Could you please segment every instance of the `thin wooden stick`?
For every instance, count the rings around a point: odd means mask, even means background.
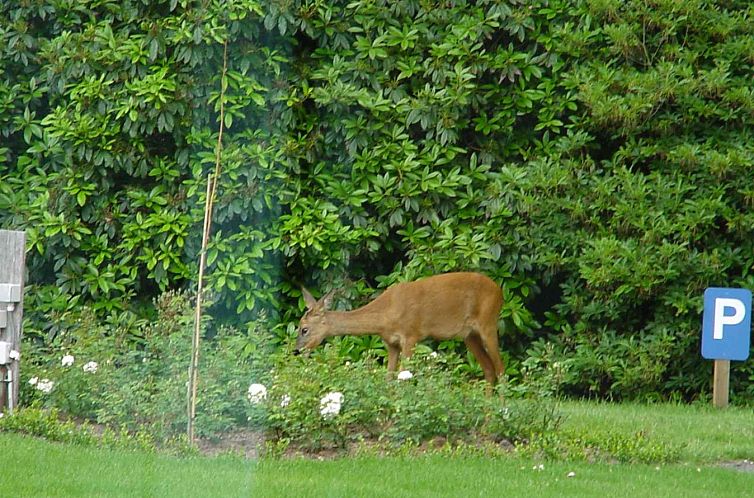
[[[206,257],[208,244],[211,231],[211,225],[213,206],[217,188],[217,184],[221,171],[221,163],[222,143],[224,127],[224,98],[226,86],[227,64],[227,39],[224,44],[220,99],[220,121],[215,156],[216,161],[214,174],[209,174],[207,178],[207,189],[205,203],[202,243],[200,253],[199,269],[197,285],[191,359],[189,367],[189,372],[187,412],[188,419],[187,426],[188,441],[193,444],[195,440],[195,423],[198,382],[198,371],[200,348],[201,325],[203,293],[203,279],[206,266]]]
[[[210,210],[210,200],[212,189],[212,174],[207,176],[207,187],[204,216],[202,243],[202,247],[200,255],[199,270],[195,308],[194,325],[192,340],[191,358],[189,368],[189,377],[187,397],[187,411],[188,421],[187,430],[189,441],[193,444],[195,435],[194,426],[196,407],[196,391],[198,370],[199,352],[199,343],[201,327],[202,301],[201,297],[203,293],[203,278],[206,262],[205,252],[208,239],[208,221]]]

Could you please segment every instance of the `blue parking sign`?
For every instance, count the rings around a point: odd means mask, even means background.
[[[704,303],[702,337],[702,356],[707,359],[724,360],[745,360],[749,357],[751,330],[751,315],[752,293],[748,289],[716,288],[707,288],[704,294]]]

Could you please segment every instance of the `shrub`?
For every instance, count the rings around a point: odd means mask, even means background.
[[[592,462],[653,463],[671,463],[678,460],[681,450],[679,446],[664,442],[654,440],[642,432],[634,434],[623,434],[615,432],[604,432],[600,433],[588,432],[579,433],[561,432],[537,433],[527,445],[522,445],[517,448],[517,454],[531,458],[543,458],[555,460],[584,460]]]
[[[61,420],[60,412],[56,409],[46,410],[32,408],[16,410],[12,415],[7,415],[0,418],[0,431],[20,433],[57,442],[86,445],[91,444],[95,439],[91,431],[68,420]]]
[[[186,294],[166,293],[156,301],[156,318],[151,323],[139,322],[133,327],[99,324],[90,318],[94,316],[85,309],[75,323],[75,330],[62,330],[52,345],[47,346],[31,341],[24,353],[26,361],[22,370],[21,402],[25,405],[52,408],[70,416],[136,432],[147,426],[157,441],[169,440],[186,430],[186,384],[193,326],[193,312]],[[200,368],[196,431],[199,436],[208,436],[246,424],[246,392],[249,377],[266,371],[264,335],[251,323],[246,333],[220,326],[211,337],[204,336]],[[208,319],[203,325],[206,331],[210,323]]]
[[[231,2],[87,2],[70,14],[55,0],[0,3],[0,226],[27,230],[30,297],[27,332],[50,344],[84,303],[104,319],[113,312],[151,318],[151,300],[164,290],[182,288],[195,277],[206,175],[213,167],[223,105],[222,175],[219,179],[207,277],[217,313],[237,326],[272,308],[280,341],[297,309],[294,281],[341,288],[359,299],[398,281],[450,270],[483,270],[504,286],[503,323],[509,349],[522,358],[540,321],[543,337],[561,343],[564,356],[577,355],[566,388],[575,394],[636,398],[675,396],[693,398],[708,389],[707,371],[698,355],[698,317],[703,289],[709,285],[754,286],[751,260],[754,189],[751,71],[754,30],[750,2],[669,2],[568,0],[419,2],[413,0],[332,2],[235,0]],[[736,392],[751,399],[752,364],[741,364],[732,380]],[[353,357],[375,345],[364,338],[354,341]],[[74,410],[90,411],[84,400],[67,399]],[[625,347],[641,349],[623,362]]]
[[[556,429],[560,421],[551,403],[532,400],[502,400],[503,387],[492,397],[485,396],[486,385],[481,381],[473,381],[446,368],[444,355],[417,354],[403,365],[404,371],[410,371],[412,375],[388,380],[386,371],[372,356],[353,363],[340,361],[335,347],[328,346],[307,358],[280,358],[275,367],[267,397],[263,403],[250,405],[252,410],[273,441],[286,441],[305,450],[317,450],[328,447],[342,449],[350,443],[367,439],[391,446],[414,445],[438,438],[457,444],[485,441],[524,441],[536,434]],[[336,416],[322,415],[322,398],[333,392],[342,393],[342,408]]]
[[[135,432],[128,431],[124,428],[117,430],[106,428],[100,431],[87,424],[80,424],[66,417],[56,409],[24,408],[16,411],[11,415],[0,417],[0,432],[12,432],[46,439],[50,441],[83,446],[96,446],[108,448],[154,452],[157,448],[157,443],[154,437],[147,431],[143,429]],[[194,451],[184,442],[178,439],[161,443],[162,449],[181,454],[190,454]]]

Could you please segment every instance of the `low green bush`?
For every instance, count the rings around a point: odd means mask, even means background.
[[[529,456],[642,462],[674,460],[675,449],[635,435],[563,433],[556,398],[574,381],[573,362],[584,361],[582,356],[567,358],[556,344],[537,342],[526,360],[515,365],[513,377],[503,379],[490,396],[476,364],[452,347],[434,350],[421,343],[412,359],[403,361],[400,373],[389,375],[378,352],[363,352],[356,361],[346,353],[350,342],[336,339],[306,356],[293,356],[286,348],[269,344],[276,336],[259,321],[244,331],[216,326],[209,317],[203,325],[196,432],[202,438],[220,439],[224,433],[236,431],[256,432],[268,456],[291,452],[382,452],[449,451],[493,453],[516,451]],[[151,321],[97,321],[85,309],[69,320],[76,331],[62,327],[54,340],[43,346],[30,341],[24,351],[21,391],[22,411],[1,420],[0,430],[20,432],[57,441],[118,447],[173,448],[185,445],[187,379],[193,319],[190,299],[184,294],[166,293],[156,301],[157,314]],[[95,437],[87,425],[98,424],[100,434]]]
[[[41,345],[31,341],[24,347],[24,366],[21,377],[21,405],[58,410],[68,416],[136,432],[147,426],[156,440],[167,441],[184,432],[186,427],[186,400],[193,317],[190,300],[184,294],[166,293],[156,301],[157,316],[151,321],[99,323],[84,309],[73,322],[72,328],[61,331],[52,342]],[[206,333],[202,344],[196,426],[198,436],[208,436],[244,425],[246,421],[248,379],[269,370],[265,359],[264,346],[254,339],[262,336],[251,324],[246,332],[220,327],[209,337]],[[203,325],[207,331],[211,322],[208,318]]]
[[[663,399],[660,384],[668,367],[673,338],[666,333],[649,336],[641,339],[632,337],[620,337],[610,331],[604,331],[597,341],[588,341],[582,336],[567,332],[557,339],[548,341],[543,339],[533,342],[526,352],[526,357],[521,363],[521,380],[515,390],[522,392],[533,389],[537,392],[546,392],[552,395],[587,395],[594,398],[617,400],[625,399],[651,401]],[[583,392],[583,386],[587,386],[587,391]]]
[[[0,431],[24,434],[31,436],[43,438],[51,441],[74,444],[89,445],[95,440],[94,434],[85,426],[78,425],[70,420],[61,420],[59,410],[44,410],[32,408],[27,408],[15,411],[12,415],[0,416]]]
[[[145,427],[138,431],[130,431],[123,427],[118,429],[106,428],[96,428],[90,424],[77,422],[65,416],[58,409],[23,408],[11,414],[0,417],[0,432],[16,433],[44,439],[50,441],[81,446],[95,446],[113,449],[129,450],[154,453],[159,448],[164,451],[184,455],[196,453],[194,449],[181,438],[176,438],[158,443],[152,434],[147,431]]]
[[[284,448],[290,444],[309,452],[327,448],[344,448],[351,443],[366,440],[389,446],[416,445],[438,438],[458,444],[480,441],[522,441],[557,427],[558,419],[550,404],[522,399],[528,396],[545,398],[550,394],[535,384],[515,391],[501,385],[493,397],[487,397],[477,366],[452,348],[437,352],[422,344],[413,359],[403,363],[408,380],[389,379],[381,357],[367,353],[352,363],[343,352],[349,341],[334,341],[307,357],[295,357],[284,349],[269,344],[276,336],[260,323],[252,323],[246,331],[216,325],[206,317],[201,351],[196,434],[208,439],[233,430],[255,430],[266,435],[269,447]],[[185,294],[167,293],[155,301],[156,315],[152,320],[127,321],[122,316],[100,323],[85,309],[68,317],[67,327],[61,328],[53,339],[41,345],[31,340],[24,350],[21,397],[22,405],[58,411],[64,415],[137,434],[146,428],[157,443],[170,441],[186,431],[186,387],[193,321],[191,302]],[[330,403],[322,400],[332,393]]]
[[[455,444],[508,440],[512,442],[524,441],[537,434],[558,429],[559,418],[550,399],[508,399],[508,389],[502,384],[492,396],[486,396],[486,383],[459,375],[446,367],[457,362],[450,353],[419,353],[402,365],[403,370],[393,379],[373,356],[356,362],[341,363],[336,347],[326,346],[323,350],[307,358],[285,358],[277,363],[265,399],[254,399],[250,407],[257,420],[264,423],[273,442],[287,442],[306,451],[315,451],[324,448],[344,448],[350,443],[371,440],[388,446],[417,445],[437,438]],[[341,400],[333,414],[327,401],[333,392]]]
[[[678,461],[681,453],[681,448],[677,445],[652,439],[642,432],[631,434],[607,431],[597,432],[591,431],[587,432],[559,431],[560,432],[538,433],[528,444],[519,446],[516,451],[524,456],[554,460],[568,460],[598,462],[644,463],[670,463]]]

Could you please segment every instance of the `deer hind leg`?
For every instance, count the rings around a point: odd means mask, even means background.
[[[496,377],[499,377],[503,375],[505,369],[499,348],[499,342],[497,325],[496,323],[481,330],[480,335],[483,346],[494,367]]]
[[[485,350],[480,336],[473,332],[464,337],[464,341],[467,347],[478,361],[484,373],[485,379],[491,387],[495,384],[497,377],[495,367],[490,357]]]
[[[404,338],[401,342],[401,351],[403,356],[407,359],[411,358],[413,356],[416,344],[416,340],[408,338]]]

